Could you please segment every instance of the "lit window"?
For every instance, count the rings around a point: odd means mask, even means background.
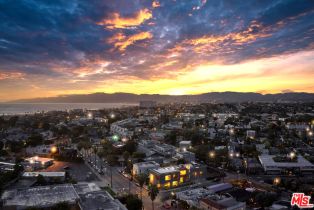
[[[150,174],[150,183],[153,184],[154,182],[154,175],[152,174]]]
[[[197,172],[194,172],[194,176],[197,176]]]
[[[166,188],[170,188],[170,182],[168,182],[164,184],[165,189]]]
[[[204,174],[203,173],[203,171],[200,171],[200,175]]]
[[[157,188],[160,188],[162,186],[159,184],[157,184]]]
[[[165,181],[170,181],[171,179],[171,175],[166,175],[165,177]]]
[[[174,187],[178,186],[178,181],[173,181],[172,184],[173,188]]]
[[[171,177],[176,178],[176,174],[172,174],[174,175]]]
[[[180,173],[181,176],[187,175],[185,174],[187,173],[186,170],[181,170]]]
[[[180,183],[183,183],[184,181],[183,177],[180,177]]]

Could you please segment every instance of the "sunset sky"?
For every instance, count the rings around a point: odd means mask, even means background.
[[[314,0],[308,0],[179,0],[31,0],[0,0],[0,101],[7,101],[24,98],[46,97],[69,94],[103,92],[156,93],[177,95],[229,91],[270,93],[293,92],[314,92]]]

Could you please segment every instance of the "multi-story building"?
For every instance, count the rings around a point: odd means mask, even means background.
[[[129,137],[133,136],[134,132],[134,125],[135,125],[137,121],[134,119],[127,119],[125,120],[118,121],[116,122],[111,124],[110,127],[110,131],[114,134],[116,134],[120,136],[121,137]]]
[[[133,164],[133,175],[136,175],[134,176],[141,174],[148,174],[149,172],[149,170],[156,169],[160,167],[161,166],[157,163],[153,161],[148,161],[150,162],[142,162]]]
[[[149,179],[150,184],[157,185],[158,188],[163,189],[168,189],[177,187],[181,185],[191,184],[194,180],[195,181],[206,178],[206,166],[202,165],[192,162],[191,164],[187,164],[175,166],[166,167],[150,170]]]

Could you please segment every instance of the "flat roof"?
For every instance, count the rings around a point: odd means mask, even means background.
[[[159,164],[154,161],[148,161],[146,162],[141,162],[132,164],[134,165],[138,165],[136,166],[142,167],[147,166],[145,167],[150,166],[161,166]]]
[[[263,155],[259,156],[260,163],[265,167],[292,167],[290,168],[294,167],[309,168],[314,168],[314,165],[304,158],[303,156],[299,155],[297,157],[297,162],[275,162],[273,158],[276,156],[274,155]]]
[[[23,177],[38,177],[36,176],[41,175],[45,177],[63,177],[65,176],[65,172],[24,172],[23,175]]]
[[[74,188],[72,184],[61,184],[63,185],[42,186],[30,188],[20,189],[5,191],[2,196],[2,200],[4,201],[4,206],[16,206],[33,207],[31,206],[42,207],[51,206],[61,202],[65,202],[74,203],[79,199],[79,197]]]

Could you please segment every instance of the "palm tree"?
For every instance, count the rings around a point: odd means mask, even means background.
[[[110,179],[111,187],[112,189],[112,184],[113,186],[112,181],[112,168],[116,163],[117,161],[116,156],[110,155],[107,157],[107,161],[110,168],[110,173],[111,181]]]
[[[93,146],[92,149],[93,147],[94,156],[95,166],[96,164],[96,160],[97,158],[96,157],[98,149],[97,146]]]
[[[156,185],[150,185],[148,189],[148,196],[149,194],[151,201],[152,199],[152,209],[154,210],[154,201],[156,198],[159,192],[159,191]]]
[[[143,185],[145,184],[147,177],[147,175],[145,174],[138,174],[136,178],[140,186],[140,190],[141,202],[142,200],[142,193]]]

